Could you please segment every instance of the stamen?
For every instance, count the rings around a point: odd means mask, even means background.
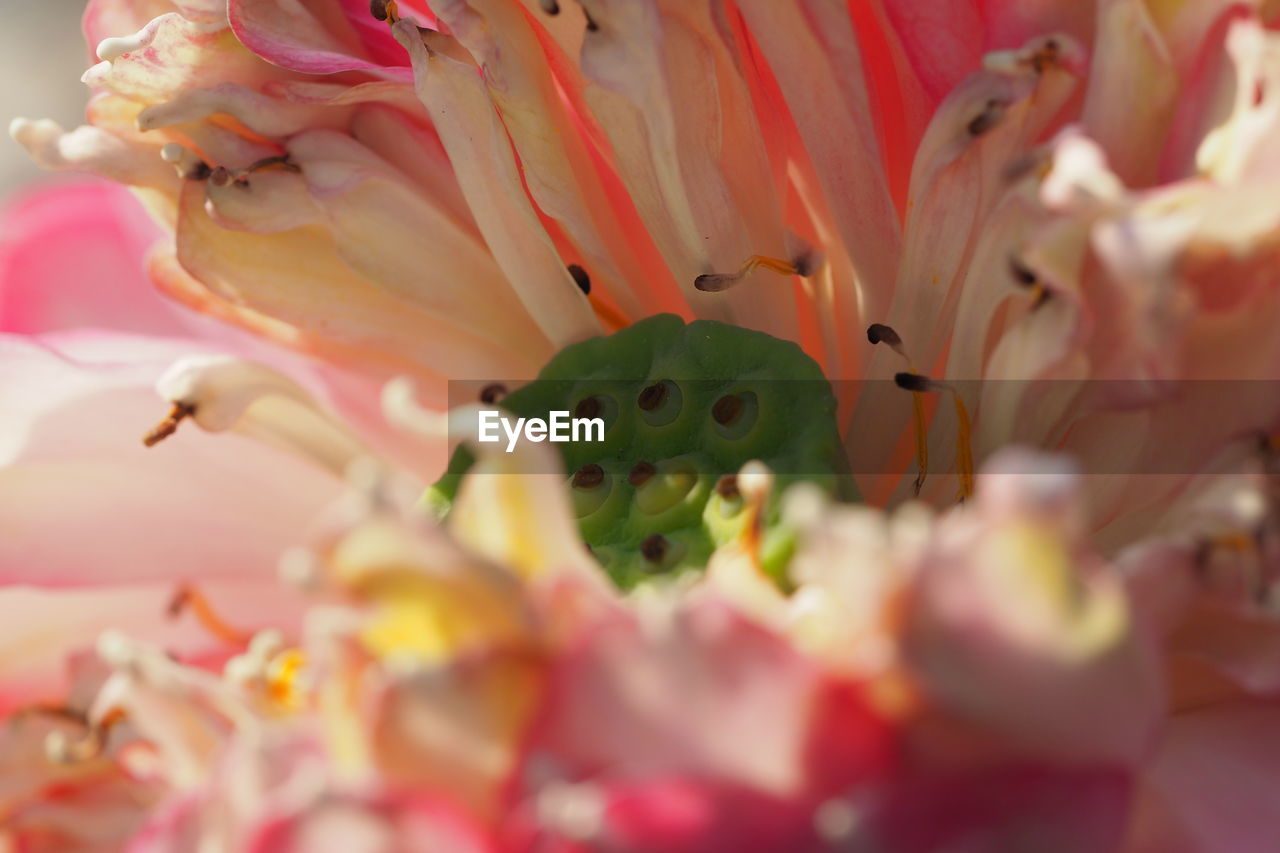
[[[171,436],[176,432],[181,422],[194,414],[196,410],[195,406],[184,403],[174,403],[168,415],[159,423],[143,436],[143,444],[147,447],[152,447]]]
[[[109,711],[94,726],[82,717],[75,721],[85,725],[85,733],[78,738],[73,738],[65,732],[57,731],[49,733],[44,744],[46,756],[53,764],[73,764],[91,760],[101,755],[112,729],[127,718],[123,710],[116,708]]]
[[[1037,74],[1041,74],[1049,68],[1057,65],[1060,57],[1060,46],[1057,40],[1050,38],[1038,49],[1033,53],[1030,59],[1030,64]]]
[[[386,22],[393,25],[399,21],[398,8],[397,3],[393,0],[370,0],[370,13],[377,20]]]
[[[229,644],[236,645],[244,645],[251,639],[249,635],[225,622],[215,611],[204,596],[193,588],[188,586],[181,586],[168,605],[167,612],[170,618],[175,618],[189,609],[204,628],[211,634]]]
[[[560,8],[557,0],[539,0],[539,6],[544,13],[550,16],[557,16],[560,12]]]
[[[1050,292],[1039,279],[1034,270],[1028,267],[1016,256],[1010,256],[1009,265],[1010,272],[1017,284],[1029,290],[1033,297],[1032,309],[1038,308],[1048,300]]]
[[[591,293],[591,280],[589,275],[583,267],[577,264],[569,264],[567,268],[574,281],[585,296]]]
[[[974,137],[980,136],[991,130],[1004,117],[1006,105],[998,100],[992,99],[987,101],[983,111],[971,120],[967,126],[968,133]]]
[[[482,403],[492,405],[497,403],[507,395],[508,391],[505,385],[498,383],[492,383],[484,387],[480,393],[479,398]]]
[[[913,394],[913,420],[916,448],[917,476],[913,484],[913,494],[918,497],[926,480],[929,467],[929,452],[928,448],[926,415],[922,393],[925,389],[908,388]],[[884,324],[874,323],[867,328],[868,341],[873,345],[885,343],[908,364],[909,373],[896,374],[895,381],[900,377],[918,377],[910,359],[907,355],[900,336],[892,327]],[[899,387],[905,387],[902,382],[898,381]]]
[[[901,372],[894,375],[894,380],[898,386],[917,395],[926,392],[948,392],[952,395],[957,419],[957,435],[956,439],[957,473],[960,483],[958,499],[962,503],[974,493],[974,466],[971,443],[971,424],[966,405],[960,395],[953,386],[915,373]],[[917,429],[921,428],[922,409],[917,408]],[[918,478],[917,483],[922,483],[922,478]]]
[[[213,169],[192,151],[179,144],[170,142],[164,145],[161,150],[161,158],[166,162],[174,166],[180,178],[184,180],[198,181],[208,179]]]
[[[806,276],[812,273],[812,258],[807,253],[794,261],[759,255],[751,255],[735,273],[712,273],[700,275],[694,281],[695,289],[704,292],[719,292],[729,289],[758,268],[763,268],[782,275],[795,275]]]

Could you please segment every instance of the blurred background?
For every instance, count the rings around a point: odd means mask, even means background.
[[[0,126],[5,130],[0,142],[0,197],[7,197],[20,187],[46,174],[34,166],[24,151],[8,137],[7,126],[14,117],[51,118],[68,128],[81,124],[88,91],[79,78],[92,60],[81,33],[80,18],[87,0],[0,0],[3,13],[0,19]]]

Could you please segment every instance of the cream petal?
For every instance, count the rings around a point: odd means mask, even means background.
[[[883,156],[873,123],[867,119],[872,112],[857,37],[843,10],[827,4],[800,0],[789,4],[768,0],[748,0],[739,6],[778,80],[840,235],[857,271],[865,315],[876,317],[887,310],[901,247],[901,232],[882,163]]]
[[[587,103],[612,144],[616,165],[650,233],[696,314],[713,319],[730,320],[787,339],[797,338],[795,305],[790,282],[758,275],[749,287],[730,290],[726,296],[706,295],[692,287],[697,275],[736,272],[751,254],[787,258],[791,255],[780,214],[779,194],[763,136],[772,129],[758,120],[740,67],[743,61],[709,2],[671,3],[661,0],[634,2],[607,1],[588,4],[594,28],[588,32],[582,47],[581,68],[593,85],[587,92]]]
[[[482,81],[471,65],[445,54],[445,42],[438,49],[427,46],[414,23],[407,20],[395,25],[394,32],[412,57],[418,94],[436,121],[436,127],[479,228],[498,263],[515,290],[521,304],[556,348],[599,334],[600,328],[587,302],[565,267],[527,198],[507,136],[490,103]]]
[[[1083,109],[1082,123],[1087,134],[1103,148],[1115,173],[1130,187],[1147,186],[1155,181],[1160,159],[1153,154],[1161,149],[1172,120],[1179,85],[1172,65],[1173,59],[1141,0],[1109,0],[1099,4],[1096,36]]]
[[[488,92],[503,121],[522,164],[528,192],[541,211],[559,222],[582,254],[583,265],[591,271],[593,285],[616,298],[625,313],[634,318],[676,308],[683,303],[668,271],[647,258],[647,238],[627,234],[603,185],[602,166],[580,130],[581,117],[574,115],[562,88],[567,81],[556,77],[533,26],[514,0],[457,0],[433,5],[434,11],[483,68]]]
[[[313,225],[263,236],[220,228],[204,210],[205,186],[191,182],[184,186],[177,232],[178,262],[194,281],[169,276],[170,285],[182,288],[182,300],[223,305],[219,310],[254,328],[275,326],[273,334],[304,348],[316,348],[355,359],[364,369],[446,375],[456,378],[487,378],[532,375],[528,357],[501,348],[449,323],[441,322],[357,276],[341,257],[327,232]]]

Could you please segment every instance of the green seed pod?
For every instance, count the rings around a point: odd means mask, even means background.
[[[712,321],[685,323],[675,315],[657,315],[610,335],[567,346],[544,367],[537,380],[508,394],[500,403],[513,417],[547,418],[552,411],[568,411],[575,417],[604,419],[604,440],[556,443],[565,464],[573,505],[584,539],[615,582],[626,589],[647,578],[704,567],[713,550],[741,533],[747,515],[733,475],[749,460],[759,460],[776,473],[775,495],[796,481],[815,482],[829,493],[851,497],[852,488],[835,419],[836,401],[819,367],[797,345],[754,331]],[[779,525],[776,498],[765,510],[762,555],[766,570],[782,583],[793,546],[792,536]],[[473,457],[464,449],[456,453],[445,476],[428,490],[427,501],[444,515]]]

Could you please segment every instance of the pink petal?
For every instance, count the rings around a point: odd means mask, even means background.
[[[192,347],[119,337],[78,342],[78,362],[32,340],[0,336],[0,404],[6,429],[0,435],[0,457],[10,464],[0,471],[0,502],[7,530],[0,542],[0,579],[7,583],[69,585],[155,580],[203,580],[213,577],[273,577],[278,554],[297,541],[314,515],[340,492],[341,482],[302,461],[238,436],[212,436],[190,428],[160,447],[144,448],[139,438],[166,413],[150,386],[169,363]]]
[[[145,273],[144,255],[163,235],[130,192],[115,183],[83,178],[49,184],[13,198],[0,214],[0,332],[38,333],[82,326],[102,326],[125,332],[178,335],[188,330],[178,308],[165,301],[151,285]]]
[[[1280,707],[1273,703],[1235,703],[1175,715],[1167,724],[1161,744],[1145,776],[1126,849],[1138,853],[1156,850],[1180,853],[1211,850],[1247,851],[1271,849],[1280,830],[1280,814],[1274,806],[1280,799]]]

